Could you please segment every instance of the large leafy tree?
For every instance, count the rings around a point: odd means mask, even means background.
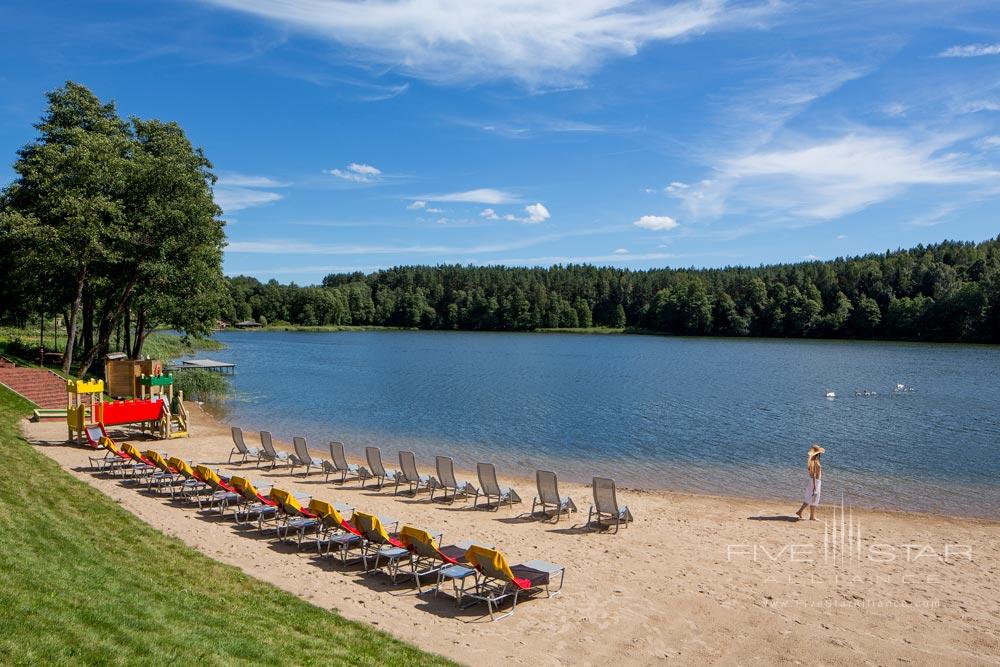
[[[49,107],[36,127],[40,136],[19,151],[19,157],[14,166],[19,178],[5,190],[4,203],[10,219],[16,221],[6,233],[10,234],[10,247],[17,252],[17,278],[29,300],[31,295],[43,306],[57,308],[69,301],[68,339],[63,370],[68,371],[73,357],[76,330],[86,285],[90,277],[113,263],[127,233],[124,224],[122,199],[131,144],[127,126],[118,116],[113,103],[102,103],[84,86],[70,82],[47,95]]]
[[[0,265],[5,282],[15,282],[23,303],[38,303],[41,311],[66,313],[68,339],[63,370],[70,370],[81,331],[84,344],[81,374],[108,349],[113,332],[125,329],[128,351],[138,357],[147,331],[155,324],[171,326],[196,334],[206,333],[228,300],[220,267],[224,236],[220,210],[213,201],[211,165],[200,149],[193,147],[178,124],[133,118],[129,123],[119,117],[113,103],[104,103],[81,84],[70,82],[47,95],[48,107],[37,126],[39,136],[20,150],[14,167],[19,177],[3,191],[0,240],[10,250]],[[133,313],[135,317],[135,336],[131,336]]]

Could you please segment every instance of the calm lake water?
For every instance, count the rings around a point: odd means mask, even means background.
[[[824,444],[824,501],[855,505],[997,518],[1000,498],[1000,347],[922,344],[582,335],[424,332],[293,333],[271,332],[223,332],[216,336],[229,347],[210,356],[237,363],[236,396],[225,404],[226,417],[245,428],[270,430],[283,441],[300,434],[318,451],[332,438],[345,441],[350,455],[361,457],[364,445],[380,445],[388,466],[401,448],[415,450],[421,472],[433,473],[433,455],[450,454],[461,468],[472,469],[478,460],[494,461],[502,471],[531,477],[536,468],[550,468],[566,479],[588,480],[595,474],[613,476],[621,485],[760,497],[784,497],[796,509],[805,487],[805,453],[812,440]],[[912,393],[893,394],[896,382],[916,388]],[[879,395],[855,397],[855,390],[875,390]]]

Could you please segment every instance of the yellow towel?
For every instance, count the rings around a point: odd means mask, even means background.
[[[268,496],[278,503],[282,510],[289,514],[297,514],[301,511],[301,506],[293,495],[289,492],[276,488],[272,488]]]
[[[141,453],[133,444],[126,442],[121,445],[121,451],[129,455],[137,458],[141,457]]]
[[[160,453],[154,450],[149,450],[144,453],[145,457],[153,462],[157,467],[167,473],[170,466]]]
[[[417,548],[421,546],[425,547],[429,550],[436,550],[440,547],[435,542],[434,538],[428,531],[416,528],[405,524],[400,531],[399,536],[401,542],[408,547],[413,547]]]
[[[214,488],[218,487],[221,483],[221,479],[215,471],[203,465],[196,465],[195,469],[200,477],[204,481]]]
[[[230,485],[234,487],[243,497],[249,500],[256,500],[256,490],[250,482],[245,478],[237,476],[230,477]]]
[[[390,537],[378,517],[376,516],[355,511],[353,515],[353,521],[356,528],[369,540],[384,543],[390,542]]]
[[[105,448],[115,454],[121,456],[121,451],[111,438],[107,436],[101,436],[98,442],[99,445]]]
[[[194,478],[194,472],[187,462],[177,457],[172,457],[168,459],[168,464],[175,469],[185,477],[189,479]]]
[[[340,513],[331,503],[313,498],[309,504],[309,511],[319,516],[320,520],[327,525],[332,525],[339,526],[345,521]]]
[[[498,551],[476,545],[472,545],[466,552],[465,557],[467,561],[477,567],[487,575],[510,580],[516,579],[504,555]]]

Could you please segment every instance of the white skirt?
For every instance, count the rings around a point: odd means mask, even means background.
[[[820,501],[821,487],[821,479],[816,479],[810,478],[809,481],[804,498],[804,503],[813,506],[818,506]]]

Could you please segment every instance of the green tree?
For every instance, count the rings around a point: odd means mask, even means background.
[[[863,336],[872,336],[876,334],[881,321],[881,312],[877,302],[872,298],[865,296],[860,296],[857,301],[853,309],[852,316],[852,326],[857,334]]]
[[[578,327],[589,328],[593,326],[593,320],[591,308],[585,299],[579,296],[574,303],[574,307],[577,313]]]
[[[3,193],[3,205],[19,214],[4,245],[16,253],[22,263],[22,276],[35,276],[27,288],[41,297],[46,292],[57,302],[50,304],[56,308],[69,308],[68,335],[63,370],[68,372],[74,356],[78,323],[87,284],[94,273],[109,270],[127,249],[130,235],[125,219],[124,202],[129,155],[132,144],[127,124],[119,118],[113,103],[101,103],[86,87],[68,81],[64,86],[47,94],[48,106],[36,128],[40,135],[20,150],[13,168],[19,177]]]
[[[609,325],[614,328],[624,328],[627,322],[626,315],[623,305],[619,303],[615,307],[613,317]]]

